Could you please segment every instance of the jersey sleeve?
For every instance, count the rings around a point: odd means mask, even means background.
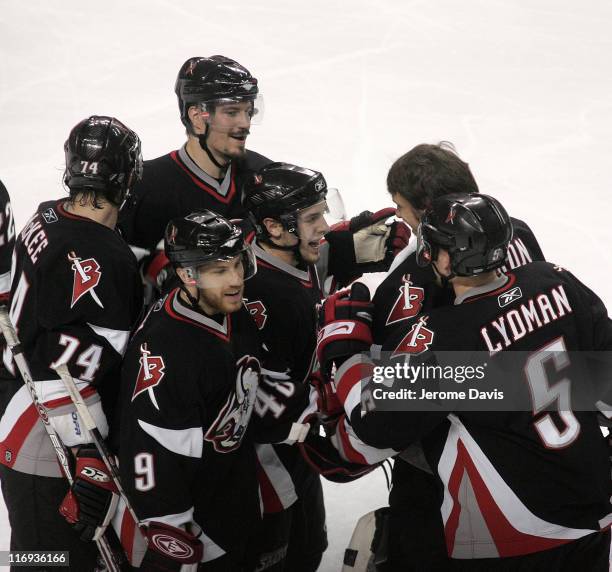
[[[398,451],[405,449],[428,434],[446,419],[447,413],[442,411],[438,412],[433,411],[421,412],[417,411],[403,412],[377,410],[373,405],[362,410],[362,384],[365,385],[363,400],[372,403],[367,397],[369,391],[373,389],[372,379],[375,365],[371,360],[360,355],[356,355],[349,359],[337,370],[335,380],[336,392],[340,401],[343,405],[348,421],[355,436],[365,444],[380,449],[391,449]]]
[[[521,244],[518,246],[525,246],[527,251],[526,255],[533,261],[544,261],[546,260],[539,244],[534,234],[529,226],[522,220],[512,218],[512,222],[514,230],[514,235],[513,240],[518,240]]]

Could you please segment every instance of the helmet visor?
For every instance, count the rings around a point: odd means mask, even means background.
[[[336,188],[328,188],[327,191],[326,200],[329,212],[328,217],[328,223],[333,224],[343,221],[347,219],[346,208],[340,191]]]
[[[212,289],[221,290],[230,290],[234,287],[242,287],[244,281],[249,279],[256,273],[257,269],[256,259],[250,245],[246,245],[244,249],[233,255],[230,255],[211,260],[190,268],[190,272],[197,287],[202,290]]]
[[[231,132],[240,127],[247,127],[251,125],[258,125],[262,123],[265,110],[263,96],[259,94],[253,98],[236,97],[217,99],[210,101],[202,101],[201,104],[202,111],[209,114],[208,122],[218,131],[222,131]]]

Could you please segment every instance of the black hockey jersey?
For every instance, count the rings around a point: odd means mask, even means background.
[[[92,441],[74,411],[74,407],[53,367],[66,363],[103,434],[107,432],[107,420],[116,399],[120,364],[129,336],[141,310],[141,287],[135,258],[128,246],[117,232],[97,222],[66,212],[62,200],[43,203],[18,236],[15,251],[15,263],[9,303],[11,320],[18,332],[40,399],[49,410],[52,424],[66,446],[71,446]],[[54,451],[23,382],[19,377],[11,381],[8,404],[0,421],[0,462],[19,471],[46,476],[61,476]],[[14,374],[18,375],[9,349],[3,353],[4,365]]]
[[[193,309],[180,299],[180,289],[175,289],[155,304],[143,324],[137,331],[127,350],[122,371],[120,462],[122,481],[139,519],[160,521],[176,527],[195,521],[203,529],[204,561],[213,560],[229,552],[237,559],[260,517],[255,455],[248,428],[260,374],[260,345],[257,329],[245,308],[231,315],[210,317]]]
[[[432,310],[424,320],[395,332],[385,349],[414,353],[427,350],[437,351],[488,352],[491,361],[503,359],[516,380],[517,388],[533,406],[533,411],[462,411],[449,414],[433,412],[368,412],[362,417],[357,385],[363,376],[353,358],[339,371],[338,393],[346,397],[355,388],[352,399],[345,400],[353,429],[360,439],[374,446],[400,450],[420,439],[431,467],[436,468],[443,492],[441,510],[449,556],[456,558],[476,558],[507,557],[546,550],[603,529],[612,522],[610,502],[610,472],[607,447],[594,411],[551,411],[547,406],[555,401],[555,391],[570,391],[571,385],[556,386],[544,364],[552,351],[562,355],[573,350],[612,350],[612,324],[600,299],[567,271],[544,262],[536,262],[499,276],[493,283],[473,289],[455,300],[456,305]],[[562,374],[574,384],[586,383],[583,378],[573,379],[566,369]]]
[[[310,403],[310,386],[307,379],[311,369],[316,344],[317,324],[317,307],[321,300],[321,292],[315,266],[302,269],[287,264],[254,242],[252,247],[257,259],[258,273],[245,283],[245,303],[259,329],[266,352],[264,359],[265,370],[259,390],[255,411],[258,439],[259,443],[273,443],[285,440],[292,422],[301,423],[308,414],[316,411],[316,403]],[[265,512],[274,512],[287,508],[298,498],[301,487],[314,475],[304,462],[296,446],[263,444],[256,447],[261,465],[260,478]]]
[[[0,180],[0,302],[8,300],[10,288],[10,277],[11,261],[15,240],[15,230],[9,194]]]
[[[247,151],[245,159],[232,161],[223,179],[219,181],[206,173],[191,159],[184,146],[178,150],[152,160],[145,161],[142,179],[133,190],[133,197],[129,204],[122,212],[120,226],[129,244],[143,248],[154,250],[159,241],[163,239],[165,228],[169,220],[205,209],[209,209],[227,218],[244,218],[245,213],[241,203],[240,189],[245,178],[249,173],[262,167],[271,161],[252,151]]]
[[[398,257],[401,262],[396,261],[389,273],[378,287],[373,298],[375,308],[373,326],[373,336],[375,343],[382,344],[390,333],[400,325],[404,325],[416,316],[433,308],[452,303],[452,290],[439,287],[432,266],[421,268],[416,262],[415,248],[417,244],[413,240]],[[508,249],[506,268],[513,269],[533,261],[543,261],[544,257],[537,241],[529,227],[522,221],[512,218],[514,234]]]

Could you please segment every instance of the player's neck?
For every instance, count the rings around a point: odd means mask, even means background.
[[[492,282],[498,278],[498,274],[497,271],[491,271],[479,276],[471,277],[462,277],[458,276],[452,279],[451,283],[454,291],[457,298],[464,295],[473,289],[483,286]]]
[[[259,244],[265,251],[286,263],[291,266],[296,267],[298,263],[297,257],[294,250],[286,250],[275,248],[267,242],[260,242]]]
[[[216,179],[220,179],[224,177],[225,171],[221,169],[212,162],[205,151],[202,148],[197,138],[193,136],[189,136],[186,145],[186,150],[189,156],[196,164],[199,167],[209,175]],[[224,159],[215,156],[219,162],[225,162]]]
[[[94,207],[89,200],[82,200],[78,194],[73,201],[66,201],[63,206],[66,211],[75,215],[92,220],[109,228],[114,229],[116,225],[118,217],[118,208],[110,203],[101,199],[97,199],[99,208]]]

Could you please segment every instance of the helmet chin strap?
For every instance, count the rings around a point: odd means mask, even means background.
[[[301,240],[297,233],[295,236],[298,238],[298,242],[294,246],[289,246],[279,245],[274,243],[269,236],[265,238],[258,239],[259,241],[264,243],[273,249],[288,252],[293,252],[296,258],[297,266],[301,265],[304,261],[300,251],[300,244]]]
[[[221,164],[214,156],[207,143],[209,132],[209,124],[206,122],[205,133],[197,135],[201,148],[205,151],[211,162],[222,171],[226,170],[231,162],[231,157],[225,164]]]
[[[186,286],[186,283],[181,280],[180,288],[187,298],[190,304],[194,310],[199,310],[200,289],[196,286],[197,298],[193,296]],[[185,268],[186,273],[192,284],[196,284],[194,273],[192,268]]]
[[[292,252],[299,254],[299,245],[300,247],[299,236],[298,239],[298,244],[291,246],[280,245],[273,242],[270,238],[271,237],[267,237],[259,240],[263,242],[271,248],[278,250]]]

